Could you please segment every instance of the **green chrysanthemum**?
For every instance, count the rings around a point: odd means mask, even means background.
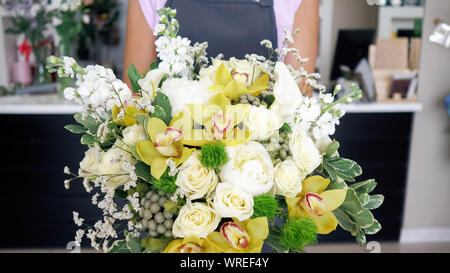
[[[177,175],[172,176],[168,175],[169,171],[168,168],[163,175],[158,179],[151,177],[151,182],[153,186],[156,190],[162,191],[166,193],[171,194],[175,193],[177,187],[175,183],[176,179],[177,179]]]
[[[228,159],[228,156],[226,152],[224,144],[220,142],[215,143],[203,145],[201,149],[200,160],[202,165],[207,168],[216,170],[218,169],[222,166],[227,163]]]
[[[255,196],[254,199],[254,212],[251,218],[263,217],[267,217],[269,221],[273,220],[275,217],[279,212],[279,208],[277,200],[275,198],[268,194],[262,194],[264,195]]]
[[[311,218],[294,218],[288,220],[285,225],[281,228],[280,243],[285,247],[297,251],[303,251],[304,245],[312,244],[317,242],[317,235],[318,229],[316,225]]]

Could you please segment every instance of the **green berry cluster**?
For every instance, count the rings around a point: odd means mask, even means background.
[[[164,209],[164,205],[172,195],[167,194],[162,191],[156,192],[148,191],[145,195],[141,200],[141,204],[142,208],[139,214],[142,218],[141,222],[143,229],[147,231],[151,237],[157,237],[161,235],[165,237],[169,238],[173,237],[172,232],[172,228],[174,220],[174,214],[169,211]]]
[[[290,134],[285,132],[281,132],[277,140],[278,140],[278,144],[276,144],[276,148],[275,150],[270,152],[269,154],[270,154],[275,165],[287,159],[291,156],[292,156],[292,152],[290,149],[289,144],[290,138]]]
[[[245,104],[250,104],[254,106],[259,106],[261,105],[268,106],[267,99],[268,96],[272,95],[271,92],[266,90],[267,91],[263,91],[259,96],[254,96],[250,94],[246,94],[239,97],[238,102],[238,103]]]

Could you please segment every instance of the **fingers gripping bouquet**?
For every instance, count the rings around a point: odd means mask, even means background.
[[[82,179],[86,191],[92,194],[92,203],[103,211],[103,219],[93,224],[87,223],[74,211],[74,222],[81,227],[76,234],[76,241],[79,245],[83,237],[89,238],[93,247],[108,252],[224,252],[251,253],[260,252],[264,243],[269,244],[274,252],[302,252],[305,245],[315,243],[319,235],[331,233],[339,225],[353,235],[360,244],[365,244],[365,235],[377,233],[382,228],[370,211],[383,203],[383,196],[369,194],[377,184],[374,180],[355,182],[362,171],[356,162],[338,156],[339,143],[330,138],[344,113],[341,105],[361,97],[361,92],[355,85],[338,100],[334,98],[341,88],[336,88],[333,94],[322,92],[326,89],[317,83],[319,75],[296,69],[279,61],[288,53],[294,53],[300,63],[307,61],[299,56],[297,50],[288,47],[293,37],[288,31],[282,49],[273,49],[269,41],[260,42],[269,49],[270,58],[248,54],[245,59],[215,57],[208,63],[205,43],[191,45],[190,41],[177,35],[178,23],[175,18],[176,10],[162,9],[158,12],[161,19],[155,29],[158,36],[156,44],[159,61],[152,64],[146,75],[140,75],[133,65],[127,70],[134,93],[108,69],[98,65],[82,68],[70,57],[49,57],[48,66],[60,76],[76,78],[75,87],[65,89],[65,98],[83,106],[83,110],[74,116],[78,124],[65,126],[70,132],[82,134],[81,143],[89,147],[77,173],[73,173],[66,167],[65,172],[73,177],[64,182],[68,189],[72,180]],[[297,85],[303,80],[320,94],[311,98],[303,96]]]

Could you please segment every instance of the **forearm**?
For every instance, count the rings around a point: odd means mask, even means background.
[[[308,62],[301,64],[301,66],[309,73],[315,72],[316,62],[318,51],[319,23],[319,0],[303,0],[302,3],[296,13],[293,29],[294,30],[298,28],[300,31],[294,38],[294,43],[289,47],[298,48],[300,55],[304,58],[309,58]],[[285,63],[291,65],[295,68],[299,68],[298,62],[293,54],[288,54],[285,59]],[[311,95],[312,93],[312,89],[306,86],[304,81],[300,84],[300,88],[304,94]]]
[[[128,67],[133,63],[140,73],[142,74],[149,70],[151,63],[157,59],[154,43],[156,39],[144,16],[139,5],[138,1],[129,1],[127,24],[127,29],[125,50],[124,59],[124,82],[131,88],[130,82],[126,74]]]

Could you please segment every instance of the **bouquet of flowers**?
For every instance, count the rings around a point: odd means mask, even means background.
[[[76,77],[76,86],[65,89],[65,98],[81,105],[83,110],[74,116],[78,124],[65,126],[71,133],[82,134],[81,143],[89,147],[76,174],[66,167],[65,173],[74,176],[64,182],[67,189],[74,179],[82,179],[86,191],[92,194],[92,203],[102,210],[103,218],[90,226],[74,211],[74,221],[79,227],[75,239],[78,246],[84,236],[90,239],[93,248],[107,252],[145,252],[186,253],[200,252],[253,253],[261,252],[264,243],[271,246],[273,252],[302,252],[305,245],[316,243],[318,235],[331,233],[339,225],[354,236],[361,245],[365,243],[365,235],[377,233],[382,228],[370,211],[382,205],[383,195],[370,195],[377,183],[373,180],[355,182],[362,171],[357,162],[339,157],[339,142],[329,139],[344,114],[343,105],[361,97],[361,90],[354,86],[338,99],[339,85],[332,93],[324,93],[325,88],[317,83],[319,75],[309,74],[301,68],[296,70],[280,61],[288,53],[294,53],[300,63],[305,62],[296,49],[288,48],[293,39],[288,31],[282,49],[273,49],[269,40],[260,43],[268,49],[270,58],[254,55],[226,60],[219,55],[208,64],[207,43],[194,43],[179,36],[175,10],[164,8],[159,10],[160,22],[155,28],[158,59],[142,77],[133,65],[127,71],[133,91],[108,69],[98,65],[82,68],[70,57],[48,57],[48,68],[62,77]],[[304,97],[298,87],[302,80],[318,91],[318,96]]]

